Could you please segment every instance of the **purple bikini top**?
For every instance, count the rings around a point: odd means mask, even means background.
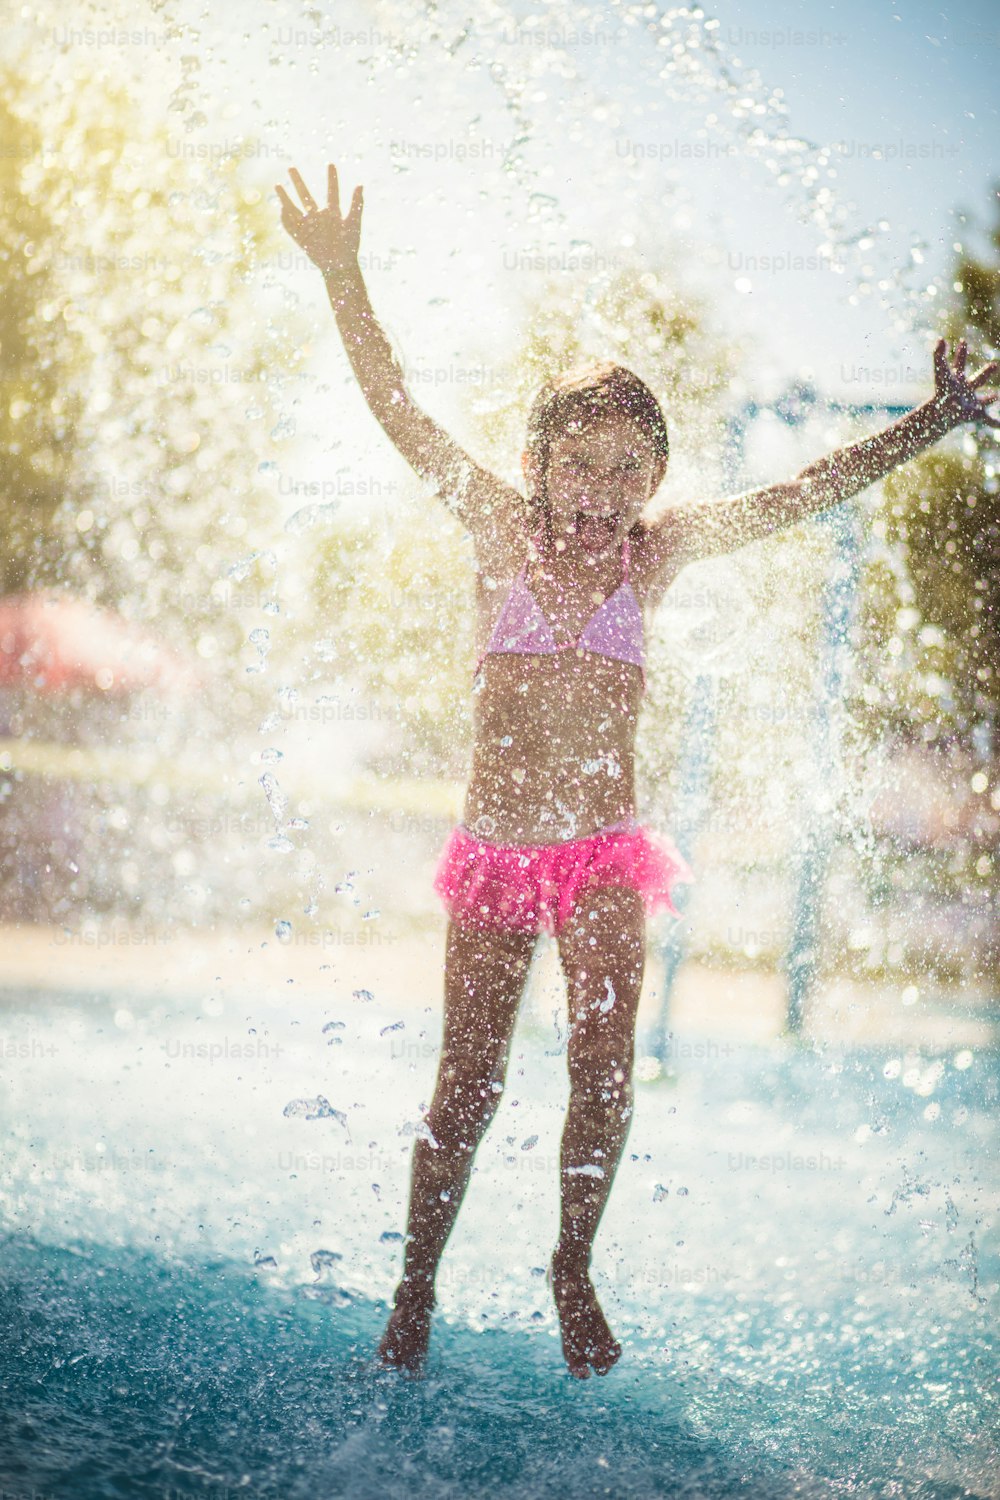
[[[641,668],[645,687],[644,632],[641,607],[629,581],[629,541],[625,537],[622,550],[622,584],[596,608],[577,640],[557,644],[549,624],[525,580],[528,563],[527,559],[512,585],[494,625],[488,644],[476,667],[478,673],[486,654],[511,653],[549,655],[562,650],[579,648],[614,659],[633,663]]]

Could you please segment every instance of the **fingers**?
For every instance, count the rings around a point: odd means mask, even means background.
[[[337,168],[333,163],[328,163],[328,207],[333,209],[339,214],[339,186]]]
[[[983,383],[988,380],[992,379],[995,373],[1000,370],[1000,361],[991,361],[973,378],[969,382],[970,389],[976,389]]]
[[[359,184],[354,191],[346,222],[353,230],[359,226],[363,205],[363,187]]]
[[[936,344],[933,357],[935,372],[940,383],[945,380],[949,370],[946,351],[946,341],[942,338]]]
[[[290,220],[294,221],[303,217],[301,212],[288,196],[286,192],[281,185],[276,184],[275,189],[281,201],[283,212],[283,217],[287,216]]]
[[[292,167],[289,172],[301,200],[308,211],[317,211],[318,207],[300,174],[296,168]]]
[[[964,371],[968,353],[968,342],[964,339],[959,341],[957,348],[955,360],[955,369],[961,375]]]

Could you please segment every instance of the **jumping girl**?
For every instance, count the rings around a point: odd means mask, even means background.
[[[944,339],[934,349],[935,395],[882,432],[812,463],[793,480],[724,499],[694,503],[646,520],[644,512],[664,477],[669,451],[665,418],[653,394],[633,372],[609,361],[582,366],[546,383],[530,408],[523,466],[527,497],[480,466],[416,405],[371,306],[358,262],[363,194],[356,187],[347,217],[341,218],[337,172],[329,165],[327,206],[320,209],[295,168],[290,173],[304,211],[278,186],[284,227],[321,271],[349,361],[371,411],[406,460],[468,529],[475,548],[478,663],[472,765],[463,818],[442,851],[434,884],[448,912],[443,1049],[425,1137],[414,1145],[404,1268],[378,1355],[384,1364],[417,1370],[428,1347],[436,1270],[468,1185],[475,1151],[498,1105],[515,1018],[539,932],[554,933],[568,989],[569,1106],[561,1143],[561,1223],[549,1271],[567,1368],[577,1379],[606,1373],[621,1355],[588,1276],[592,1247],[630,1127],[635,1019],[644,968],[646,914],[661,906],[676,915],[670,888],[694,875],[670,839],[636,823],[633,743],[645,682],[645,621],[687,563],[742,547],[855,495],[967,420],[1000,423],[983,412],[998,394],[976,392],[1000,367],[996,361],[966,379],[967,345],[961,341],[950,366]]]

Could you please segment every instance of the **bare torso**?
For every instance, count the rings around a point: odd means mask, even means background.
[[[634,738],[644,685],[638,665],[571,648],[552,655],[509,653],[486,655],[474,688],[474,749],[463,819],[469,831],[494,843],[543,844],[583,837],[635,815]],[[529,565],[528,582],[558,644],[576,639],[601,600],[614,592],[621,582],[620,560],[610,555],[587,580],[547,578],[540,562]],[[488,590],[481,571],[477,577],[478,639],[481,652],[513,578],[499,580],[496,589]]]

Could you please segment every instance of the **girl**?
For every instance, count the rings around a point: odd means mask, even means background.
[[[589,1280],[591,1250],[630,1126],[635,1018],[644,969],[646,913],[662,905],[675,915],[671,885],[694,876],[672,842],[635,822],[633,746],[644,685],[644,621],[688,562],[740,547],[851,497],[968,419],[1000,424],[983,413],[997,393],[976,394],[1000,361],[966,379],[967,344],[959,343],[952,368],[942,339],[934,349],[935,395],[885,430],[810,465],[789,483],[643,516],[666,471],[669,449],[664,415],[648,387],[628,369],[608,362],[583,366],[547,383],[532,404],[522,462],[528,498],[478,465],[414,402],[372,309],[358,264],[363,193],[356,187],[347,217],[340,217],[337,171],[329,165],[327,207],[319,208],[296,169],[289,172],[305,212],[278,186],[283,225],[322,272],[348,358],[372,412],[399,450],[470,532],[475,547],[478,662],[472,766],[462,825],[451,832],[434,882],[448,912],[443,1049],[427,1123],[430,1135],[415,1142],[404,1266],[378,1356],[387,1365],[419,1370],[428,1346],[436,1270],[468,1184],[474,1153],[499,1103],[517,1009],[539,931],[554,933],[568,988],[570,1101],[561,1144],[561,1224],[549,1271],[567,1366],[575,1378],[606,1373],[621,1355]]]

